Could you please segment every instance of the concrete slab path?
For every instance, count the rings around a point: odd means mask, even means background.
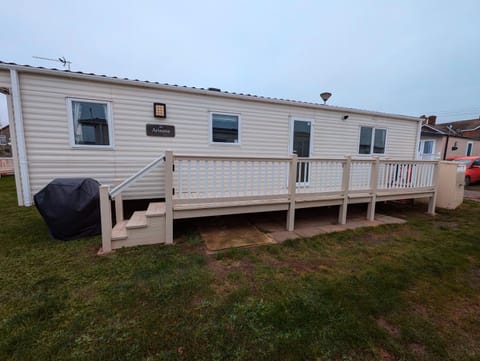
[[[321,234],[342,231],[364,227],[373,227],[385,224],[398,224],[407,222],[402,219],[381,214],[377,214],[374,221],[366,221],[366,211],[362,208],[349,210],[349,216],[345,225],[337,225],[337,210],[327,207],[301,210],[297,212],[296,217],[295,231],[290,232],[285,230],[285,212],[276,212],[242,215],[212,217],[194,220],[194,225],[204,240],[209,251],[217,251],[230,248],[245,247],[264,244],[279,243],[292,239],[312,237]]]

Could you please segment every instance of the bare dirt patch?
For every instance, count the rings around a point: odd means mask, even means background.
[[[422,317],[423,318],[427,318],[428,316],[428,310],[426,306],[421,304],[414,304],[411,306],[415,314],[416,314]]]
[[[408,346],[409,349],[412,353],[422,357],[425,355],[426,351],[425,346],[421,344],[417,343],[410,343]]]
[[[393,325],[384,319],[385,318],[379,317],[376,321],[377,326],[384,330],[386,332],[391,336],[397,338],[401,337],[400,336],[400,330],[397,326]]]
[[[247,260],[241,260],[229,262],[213,259],[215,258],[209,256],[207,266],[208,268],[214,276],[215,280],[213,283],[213,287],[217,294],[227,293],[239,286],[239,282],[229,280],[229,275],[236,273],[242,274],[251,289],[255,292],[255,276],[256,266],[254,263]]]
[[[385,350],[381,348],[379,349],[378,349],[377,353],[379,357],[379,360],[386,361],[391,361],[395,360],[395,358],[392,354]]]
[[[385,244],[398,239],[406,237],[412,239],[422,238],[422,233],[416,230],[412,229],[408,227],[403,227],[400,229],[389,229],[388,231],[376,232],[368,232],[363,235],[356,235],[355,240],[362,243],[366,245],[373,245],[373,246]]]
[[[270,259],[265,261],[265,263],[272,267],[277,268],[282,268],[287,269],[296,273],[301,274],[321,271],[326,272],[331,270],[335,262],[334,260],[328,260],[310,261],[304,261],[302,262],[294,260],[284,260]]]
[[[480,268],[476,268],[472,270],[470,277],[470,285],[475,288],[480,288]]]
[[[458,223],[458,222],[440,221],[434,221],[433,224],[436,229],[446,230],[451,229],[457,228],[459,224]]]

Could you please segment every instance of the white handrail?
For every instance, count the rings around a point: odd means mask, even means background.
[[[165,156],[163,153],[161,156],[157,158],[147,165],[131,176],[112,189],[109,193],[110,197],[113,198],[120,193],[134,182],[141,178],[145,175],[155,166],[161,161],[165,161]]]

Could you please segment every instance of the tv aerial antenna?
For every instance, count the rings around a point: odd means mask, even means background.
[[[54,59],[55,58],[49,58],[37,56],[32,56],[32,58],[34,58],[49,61],[58,62],[62,64],[65,69],[70,70],[71,62],[71,61],[66,60],[65,56]]]

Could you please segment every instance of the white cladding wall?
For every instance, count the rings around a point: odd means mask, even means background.
[[[345,113],[313,109],[305,107],[263,103],[205,95],[189,94],[172,91],[155,89],[138,86],[122,85],[34,74],[20,73],[20,80],[25,131],[32,192],[35,193],[53,179],[59,177],[92,177],[103,183],[113,183],[124,179],[167,150],[185,154],[238,155],[251,156],[288,156],[289,118],[294,117],[312,119],[314,123],[314,143],[312,157],[340,157],[358,154],[359,131],[362,125],[387,128],[387,142],[386,157],[401,159],[414,159],[417,125],[416,121],[400,120],[351,114],[347,120],[342,120]],[[66,101],[68,97],[112,101],[115,146],[114,150],[72,149],[69,143]],[[241,145],[209,145],[209,115],[210,111],[234,113],[241,115]],[[163,181],[160,167],[129,190],[125,198],[142,198],[163,197]],[[147,137],[145,128],[147,123],[175,125],[175,138]],[[153,102],[166,103],[167,119],[153,118]]]
[[[5,87],[9,88],[11,87],[10,82],[10,76],[9,71],[1,70],[0,71],[0,87]]]

